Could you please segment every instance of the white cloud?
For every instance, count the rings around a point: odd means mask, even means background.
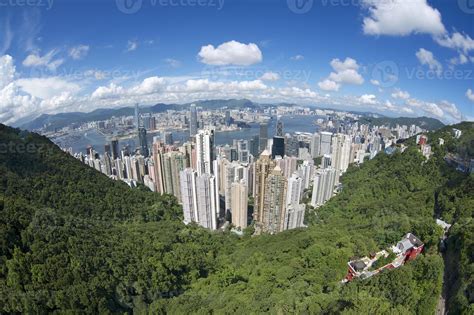
[[[363,104],[371,105],[375,105],[377,102],[376,96],[372,94],[365,94],[361,96],[360,95],[359,101]]]
[[[127,52],[135,51],[138,47],[138,42],[133,40],[129,40],[127,43],[126,53]]]
[[[395,92],[394,92],[391,94],[392,98],[399,99],[401,99],[405,100],[410,98],[410,94],[408,92],[400,90],[401,89],[396,89]]]
[[[388,1],[382,0],[362,0],[368,12],[368,16],[363,19],[363,30],[365,34],[372,35],[382,35],[403,36],[415,33],[422,33],[434,35],[439,35],[445,33],[445,28],[441,20],[441,15],[439,11],[431,7],[426,0],[392,0]]]
[[[304,60],[304,56],[299,54],[298,55],[292,56],[290,59],[294,61],[299,61]]]
[[[380,82],[378,80],[372,79],[371,78],[370,83],[375,86],[380,86]]]
[[[417,51],[416,56],[421,64],[424,65],[428,65],[430,69],[431,70],[435,71],[438,75],[441,74],[442,70],[442,66],[440,62],[436,60],[434,56],[433,57],[433,53],[423,48],[420,48],[418,52]]]
[[[64,60],[64,59],[57,58],[59,59],[54,59],[55,55],[59,52],[55,49],[53,49],[43,56],[41,56],[36,52],[31,54],[27,56],[23,62],[24,67],[40,67],[42,66],[47,68],[52,71],[55,71],[59,66],[63,64]]]
[[[257,45],[253,43],[245,44],[232,40],[233,41],[226,42],[216,47],[212,45],[203,46],[198,54],[201,62],[210,65],[237,65],[246,66],[258,63],[262,61],[262,53]]]
[[[10,56],[2,56],[0,60],[0,73],[2,81],[0,87],[0,122],[10,123],[35,114],[75,111],[89,111],[96,108],[126,106],[138,102],[143,104],[170,103],[183,103],[206,99],[246,98],[259,102],[288,102],[305,105],[320,105],[347,110],[351,108],[380,111],[389,111],[414,115],[424,114],[450,122],[460,121],[463,117],[455,105],[446,101],[434,102],[427,102],[411,98],[406,99],[406,95],[397,90],[393,92],[404,96],[399,104],[378,100],[374,94],[364,94],[360,96],[338,96],[322,95],[307,87],[287,86],[283,87],[271,86],[271,81],[254,80],[234,81],[214,81],[194,76],[172,77],[161,77],[151,76],[137,82],[137,76],[120,82],[109,78],[103,86],[96,87],[95,74],[94,70],[80,83],[69,81],[69,77],[18,78],[15,72],[14,61]],[[343,61],[334,60],[331,64],[335,74],[349,69],[358,70],[357,62],[349,60]],[[328,80],[334,84],[338,86],[338,82]]]
[[[1,57],[0,58],[0,90],[4,88],[6,86],[13,81],[15,74],[15,67],[13,63],[13,58],[9,55],[5,55]]]
[[[69,55],[72,59],[77,60],[83,59],[88,54],[90,47],[87,45],[77,45],[79,46],[72,47],[69,51]]]
[[[435,41],[441,46],[462,51],[467,54],[469,51],[474,50],[474,40],[470,36],[466,34],[462,34],[458,32],[454,32],[452,35],[446,34],[439,36],[435,37]]]
[[[22,91],[27,93],[35,97],[43,99],[48,99],[66,92],[74,94],[80,91],[80,87],[78,84],[66,81],[62,78],[55,76],[57,77],[31,78],[23,78],[16,81],[17,85],[21,88]]]
[[[181,66],[181,62],[178,60],[172,58],[169,58],[165,59],[165,61],[170,67],[175,68],[179,68]]]
[[[318,83],[318,85],[320,89],[327,91],[338,91],[340,87],[340,84],[328,79],[326,79]]]
[[[461,113],[455,104],[446,101],[434,102],[429,102],[420,100],[413,98],[411,98],[405,101],[405,105],[423,112],[423,113],[436,118],[441,119],[450,123],[457,122],[465,119],[464,115]]]
[[[276,81],[280,79],[280,77],[278,73],[272,72],[265,72],[260,78],[261,80],[268,81]]]
[[[125,94],[125,91],[123,87],[119,86],[114,83],[110,83],[109,86],[101,86],[99,87],[92,93],[91,98],[94,99],[98,99],[115,98]]]
[[[359,66],[357,63],[357,61],[351,58],[347,58],[343,61],[336,58],[331,61],[330,64],[334,71],[324,80],[318,83],[319,87],[324,90],[329,90],[336,91],[340,88],[341,84],[353,84],[358,85],[363,84],[364,80],[362,76],[358,72]]]
[[[458,57],[454,57],[450,59],[450,63],[453,65],[462,65],[468,63],[470,58],[465,55],[462,53],[460,53]]]
[[[165,80],[164,78],[153,76],[155,77],[151,77],[144,79],[142,83],[133,90],[133,93],[140,94],[147,94],[156,93],[162,90],[165,85]]]
[[[469,88],[466,92],[466,96],[470,101],[474,102],[474,94],[472,90],[470,89]]]

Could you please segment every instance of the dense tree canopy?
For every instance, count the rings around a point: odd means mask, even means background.
[[[448,151],[469,156],[474,127],[470,124],[456,126],[466,132],[461,139],[453,139],[449,126],[429,135],[435,153],[427,162],[411,140],[409,149],[389,156],[382,154],[360,166],[352,166],[342,179],[343,190],[324,206],[307,213],[308,228],[255,237],[246,232],[241,238],[228,232],[210,232],[194,225],[185,226],[181,221],[181,209],[172,195],[160,196],[144,189],[130,189],[126,184],[111,180],[61,151],[44,137],[0,126],[0,142],[13,145],[0,158],[0,313],[34,313],[80,311],[91,313],[237,313],[322,313],[433,314],[442,286],[444,264],[437,247],[443,231],[434,223],[436,214],[453,224],[447,243],[447,260],[449,292],[448,304],[453,313],[470,313],[474,297],[473,252],[473,176],[457,172],[442,160]],[[357,280],[344,285],[339,282],[346,274],[348,260],[396,243],[406,232],[412,232],[427,244],[424,253],[415,260],[398,269],[386,272],[366,280]],[[446,140],[446,146],[435,145],[439,136]],[[20,144],[31,149],[21,151]]]

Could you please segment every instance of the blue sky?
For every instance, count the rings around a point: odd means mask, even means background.
[[[88,111],[101,107],[125,106],[137,102],[150,105],[158,102],[181,103],[202,99],[245,98],[261,102],[284,102],[352,110],[368,110],[396,116],[428,115],[449,122],[474,119],[474,0],[447,1],[403,0],[112,0],[87,1],[53,0],[18,0],[0,0],[0,122],[13,124],[29,119],[39,114],[72,111]]]

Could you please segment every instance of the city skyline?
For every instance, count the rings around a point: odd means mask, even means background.
[[[382,1],[362,0],[358,2],[333,1],[325,2],[307,1],[308,7],[294,7],[295,1],[267,2],[210,1],[198,7],[165,5],[160,2],[136,1],[141,6],[124,9],[122,1],[78,2],[57,0],[46,6],[13,6],[0,14],[0,23],[4,26],[0,36],[0,62],[2,71],[0,121],[9,124],[23,122],[40,114],[91,110],[102,107],[117,107],[136,104],[184,103],[202,99],[247,98],[255,101],[275,103],[283,101],[304,105],[313,105],[350,110],[366,110],[393,115],[417,116],[428,115],[450,123],[473,118],[474,87],[472,83],[474,46],[471,11],[459,1],[451,3],[444,1]],[[404,23],[388,19],[386,12],[392,12],[394,17],[405,15]],[[87,13],[93,27],[79,27]],[[60,25],[61,31],[68,32],[68,39],[63,39],[55,30]],[[293,25],[289,30],[277,22],[282,19]],[[188,21],[185,28],[178,27],[181,21]],[[313,49],[313,41],[322,49]],[[96,23],[104,18],[109,23]],[[310,40],[302,34],[311,34]]]

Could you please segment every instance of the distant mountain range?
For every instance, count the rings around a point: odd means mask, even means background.
[[[377,117],[364,116],[360,121],[362,123],[372,125],[385,125],[390,127],[394,127],[398,124],[399,125],[405,125],[409,126],[414,124],[422,128],[430,131],[434,131],[439,129],[445,126],[442,122],[437,119],[429,117],[424,116],[420,117],[398,117],[394,118],[381,116]]]
[[[97,109],[89,113],[81,112],[74,112],[54,114],[44,114],[28,122],[19,124],[16,127],[28,130],[37,130],[46,126],[46,131],[51,131],[65,127],[74,124],[80,124],[92,121],[106,120],[112,117],[129,116],[134,115],[134,107],[121,107],[123,108]],[[170,110],[181,110],[193,103],[202,108],[207,110],[222,109],[220,108],[237,109],[246,108],[262,110],[271,106],[277,106],[281,105],[290,106],[296,106],[296,104],[285,103],[265,104],[253,102],[247,99],[229,99],[227,100],[204,100],[183,104],[167,104],[161,103],[151,106],[141,107],[141,113],[158,113]],[[424,117],[411,118],[407,117],[392,118],[381,115],[368,112],[359,112],[349,111],[364,116],[363,122],[375,125],[389,124],[393,126],[397,124],[404,125],[416,124],[429,130],[436,130],[444,126],[442,122],[434,118]]]
[[[81,124],[90,121],[96,121],[109,119],[113,116],[129,116],[134,115],[134,107],[121,107],[123,108],[97,109],[89,113],[81,112],[74,112],[54,114],[44,114],[30,121],[16,126],[23,129],[32,130],[36,130],[47,126],[47,130],[59,129],[72,124]],[[205,109],[216,109],[225,107],[230,109],[243,108],[250,108],[254,109],[259,108],[263,108],[270,105],[259,104],[246,99],[230,99],[228,100],[205,100],[184,104],[168,104],[160,103],[152,106],[142,107],[140,109],[141,113],[157,113],[169,110],[180,110],[192,104],[194,104]]]

